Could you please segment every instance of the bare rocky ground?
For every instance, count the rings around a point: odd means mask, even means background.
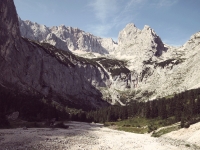
[[[120,131],[114,130],[104,127],[100,124],[94,124],[75,122],[68,122],[69,128],[67,129],[62,129],[54,128],[56,129],[40,128],[30,128],[26,130],[21,128],[13,129],[0,129],[0,150],[134,150],[191,150],[196,150],[200,149],[200,141],[198,135],[200,135],[200,123],[193,125],[188,129],[180,129],[182,130],[172,132],[159,138],[154,138],[147,134],[137,134]]]

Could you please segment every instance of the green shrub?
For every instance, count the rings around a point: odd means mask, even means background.
[[[154,131],[151,136],[154,137],[159,137],[170,132],[178,130],[178,126],[174,126],[170,127],[164,128],[158,131],[159,132]]]
[[[149,125],[148,126],[148,133],[149,133],[153,131],[157,130],[157,127],[151,124]]]
[[[188,121],[186,124],[185,122],[184,128],[189,128],[190,127],[190,123]]]
[[[106,127],[110,126],[110,124],[106,122],[104,124],[105,128]]]
[[[190,145],[188,144],[184,145],[187,147],[190,147]]]
[[[127,124],[123,125],[123,127],[131,127],[131,125],[130,124]]]

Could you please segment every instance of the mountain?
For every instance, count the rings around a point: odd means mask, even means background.
[[[173,95],[174,93],[178,93],[198,86],[200,82],[199,78],[200,76],[198,72],[199,68],[200,70],[199,63],[200,63],[199,58],[200,57],[199,52],[199,33],[195,33],[188,42],[181,47],[179,48],[168,47],[168,50],[163,52],[161,56],[156,59],[149,59],[148,61],[144,61],[142,69],[140,87],[145,91],[149,91],[146,93],[153,93],[152,95],[150,94],[149,97],[153,97],[152,98],[160,96],[161,97],[169,95]]]
[[[0,52],[0,69],[1,71],[0,86],[5,88],[12,89],[12,91],[33,95],[36,93],[41,93],[45,97],[47,97],[64,105],[78,107],[84,109],[89,109],[102,107],[108,105],[107,102],[103,101],[101,92],[95,87],[106,87],[106,83],[109,77],[102,67],[93,61],[76,56],[73,54],[65,47],[65,51],[59,49],[47,43],[40,43],[21,37],[19,22],[13,0],[5,1],[6,0],[1,0],[0,11],[1,9],[0,18],[0,43],[1,47]],[[40,40],[50,30],[44,26],[39,26],[34,35],[30,34],[26,34],[33,38],[37,35],[39,36],[34,40]]]
[[[183,46],[177,48],[164,44],[160,38],[155,32],[155,31],[148,26],[146,26],[141,30],[137,29],[135,25],[131,23],[126,26],[119,34],[118,39],[118,49],[111,55],[115,55],[115,59],[117,59],[126,63],[125,67],[130,71],[126,75],[117,77],[117,80],[114,80],[115,84],[113,90],[117,89],[116,92],[121,95],[120,99],[123,100],[124,99],[128,100],[135,99],[141,100],[154,99],[157,97],[163,97],[184,91],[189,89],[196,88],[200,87],[200,76],[199,72],[200,56],[199,52],[200,44],[200,32],[197,33],[191,36],[190,40],[186,42]],[[125,88],[130,86],[130,89]]]
[[[162,41],[159,36],[155,33],[155,31],[148,26],[146,24],[142,30],[139,29],[132,23],[128,24],[127,24],[125,28],[121,31],[120,32],[118,38],[118,44],[119,46],[118,51],[122,52],[119,54],[130,55],[135,55],[138,53],[134,53],[140,50],[140,52],[144,53],[148,53],[147,55],[153,56],[153,55],[157,56],[161,56],[163,51],[167,50],[166,49]],[[152,54],[151,54],[146,51],[151,51]],[[145,56],[144,54],[143,57]]]
[[[110,39],[99,38],[76,28],[62,26],[49,28],[29,21],[23,21],[19,19],[21,32],[23,36],[37,41],[43,41],[66,50],[68,46],[70,51],[78,50],[88,52],[87,55],[81,55],[87,57],[91,57],[90,61],[94,61],[104,69],[108,76],[109,80],[106,81],[106,86],[102,88],[101,87],[97,87],[103,95],[103,99],[105,99],[111,103],[114,104],[118,102],[123,105],[124,104],[132,99],[143,100],[156,98],[174,94],[174,92],[179,92],[200,86],[200,76],[197,71],[199,68],[199,32],[193,35],[189,41],[181,47],[177,48],[164,44],[161,39],[152,28],[146,25],[142,30],[138,29],[133,23],[127,24],[123,30],[119,32],[118,43],[115,43]],[[96,58],[95,52],[101,54]],[[83,43],[87,43],[84,47]],[[96,48],[98,47],[102,50]]]
[[[145,61],[149,60],[151,58],[153,59],[158,57],[162,55],[163,51],[166,51],[166,48],[163,43],[159,36],[155,33],[155,31],[148,26],[146,24],[142,30],[138,29],[133,23],[131,23],[127,25],[126,26],[122,31],[120,31],[118,38],[118,47],[116,52],[115,50],[115,54],[117,58],[128,58],[129,55],[131,60],[132,60],[133,65],[134,63],[135,65],[134,69],[137,69],[142,68],[142,62]]]
[[[102,54],[103,58],[105,55],[109,58],[92,59],[102,66],[109,76],[109,80],[107,82],[109,88],[100,88],[101,93],[103,93],[103,98],[109,100],[113,105],[117,101],[121,103],[119,99],[120,95],[117,90],[127,91],[127,87],[131,87],[132,90],[138,83],[140,79],[139,75],[141,74],[143,66],[143,62],[147,61],[151,58],[155,59],[162,55],[163,51],[167,49],[157,34],[149,26],[145,26],[143,30],[137,29],[135,25],[131,23],[126,26],[119,34],[118,44],[113,42],[113,40],[111,39],[100,38],[76,28],[66,27],[63,25],[57,27],[55,26],[50,28],[40,24],[29,21],[24,21],[19,18],[20,29],[22,36],[37,41],[49,43],[57,47],[65,50],[69,50],[73,52],[80,51],[91,52],[80,56],[91,57],[95,57],[94,53]],[[123,58],[129,61],[118,60]]]
[[[108,89],[102,91],[103,95],[105,95],[111,99],[113,104],[118,102],[122,105],[133,100],[142,100],[155,99],[159,97],[165,97],[191,89],[200,87],[200,51],[200,32],[197,33],[191,36],[190,40],[188,41],[182,46],[178,48],[170,46],[164,44],[161,40],[150,27],[145,26],[143,30],[137,29],[133,24],[129,24],[119,33],[118,49],[111,54],[111,56],[99,61],[98,62],[103,65],[103,66],[110,76],[110,83]]]
[[[51,28],[28,21],[23,21],[18,17],[20,30],[22,36],[35,41],[25,40],[28,42],[37,47],[45,47],[45,45],[37,42],[43,42],[51,44],[56,47],[45,48],[45,52],[54,56],[60,63],[66,58],[66,62],[74,64],[76,69],[69,68],[74,74],[66,75],[71,77],[69,80],[65,79],[66,74],[62,75],[63,67],[58,69],[46,69],[53,76],[51,79],[48,74],[45,76],[45,86],[39,88],[36,90],[40,91],[44,91],[46,85],[56,93],[67,97],[65,94],[73,95],[72,98],[79,99],[78,93],[83,100],[86,94],[91,100],[95,97],[100,97],[112,104],[120,103],[122,105],[132,100],[141,100],[154,99],[158,97],[163,97],[189,89],[193,88],[200,87],[199,60],[199,32],[193,35],[189,41],[179,48],[174,47],[164,44],[161,39],[152,28],[146,25],[142,30],[138,29],[133,23],[128,24],[123,30],[119,32],[118,43],[116,43],[111,39],[100,38],[76,28],[61,26]],[[87,88],[87,93],[80,88],[86,82],[85,79],[90,83],[89,87],[92,86],[97,93],[95,94],[88,92],[90,88]],[[81,56],[90,57],[90,59],[79,57],[70,53],[78,51],[87,52]],[[48,64],[54,66],[50,57],[46,64],[48,66]],[[70,86],[64,85],[65,81],[70,82]],[[75,88],[70,88],[78,86],[78,90]],[[102,54],[97,56],[96,53]],[[27,64],[25,60],[23,64]],[[61,87],[64,87],[63,92]],[[63,49],[64,51],[58,49]]]
[[[41,25],[37,23],[34,23],[28,20],[24,21],[19,18],[19,24],[22,37],[23,36],[30,39],[41,42],[46,42],[51,44],[57,47],[58,48],[65,50],[69,50],[74,51],[79,50],[87,52],[94,52],[102,54],[108,54],[110,50],[111,51],[115,50],[117,46],[117,42],[116,44],[111,38],[103,38],[97,37],[89,33],[87,33],[77,28],[67,27],[63,25],[50,27],[46,27],[45,25]]]

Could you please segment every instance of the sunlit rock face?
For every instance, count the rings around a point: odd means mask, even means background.
[[[102,67],[94,62],[90,62],[87,60],[74,55],[66,48],[67,51],[60,50],[48,44],[41,44],[21,37],[17,15],[13,0],[1,0],[0,11],[1,11],[0,16],[0,47],[1,45],[0,54],[0,85],[6,88],[9,88],[17,92],[33,94],[37,91],[45,96],[43,97],[49,97],[53,100],[59,102],[64,105],[68,105],[85,109],[97,108],[109,105],[104,101],[102,99],[102,95],[96,87],[106,87],[106,82],[109,77]],[[35,40],[41,40],[45,36],[49,29],[44,26],[41,26],[34,35],[30,34],[26,35]]]
[[[112,98],[112,103],[125,101],[138,100],[149,100],[170,95],[174,95],[174,93],[178,93],[189,89],[196,88],[200,87],[200,34],[199,32],[191,36],[190,40],[187,41],[183,46],[179,47],[174,47],[163,44],[161,40],[151,28],[146,25],[143,30],[137,29],[134,24],[128,24],[119,34],[118,45],[118,49],[112,54],[116,57],[112,57],[114,61],[109,61],[112,65],[112,70],[110,66],[106,69],[110,75],[111,82],[110,80],[109,92],[103,91]],[[119,74],[112,76],[113,70]],[[120,64],[121,61],[125,62]],[[126,67],[129,71],[125,70]]]
[[[120,57],[128,58],[132,59],[132,63],[136,64],[134,69],[141,69],[143,64],[143,61],[146,61],[152,58],[158,57],[162,55],[163,51],[165,51],[165,48],[163,43],[160,38],[155,32],[155,31],[148,26],[146,24],[142,30],[138,29],[133,23],[129,23],[122,31],[120,31],[118,38],[118,48],[116,52]]]
[[[81,30],[77,28],[67,27],[63,25],[50,27],[46,27],[45,25],[41,25],[37,23],[34,23],[28,20],[24,21],[19,18],[19,22],[21,34],[25,37],[36,41],[45,42],[49,43],[59,48],[64,50],[68,50],[72,51],[79,50],[86,52],[95,52],[101,54],[107,54],[110,52],[108,51],[113,51],[116,49],[117,45],[111,38],[101,38]]]

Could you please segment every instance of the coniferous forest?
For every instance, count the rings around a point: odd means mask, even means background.
[[[136,117],[140,117],[150,119],[158,118],[162,120],[169,118],[174,118],[170,120],[169,124],[172,124],[181,121],[181,127],[188,127],[192,124],[200,121],[200,88],[191,90],[176,94],[166,97],[144,102],[132,101],[125,106],[121,106],[117,105],[107,107],[96,110],[89,110],[85,111],[78,109],[71,109],[66,106],[65,107],[61,106],[54,102],[48,99],[48,97],[44,98],[41,94],[37,93],[32,96],[24,94],[12,93],[12,91],[1,88],[0,89],[0,128],[8,126],[9,122],[7,121],[6,116],[15,111],[18,111],[20,114],[20,119],[33,122],[48,120],[52,118],[56,118],[56,120],[70,120],[88,122],[98,122],[102,123],[109,122],[115,122],[119,120],[124,120]]]
[[[78,116],[85,116],[86,121],[92,122],[91,121],[104,123],[107,122],[115,122],[119,120],[123,120],[130,119],[136,117],[140,117],[148,119],[153,119],[157,118],[163,120],[170,118],[167,124],[165,125],[168,125],[181,121],[181,127],[188,127],[192,124],[197,122],[200,121],[200,89],[194,89],[192,90],[191,90],[176,94],[175,92],[173,96],[171,96],[157,99],[150,101],[143,102],[133,101],[126,106],[112,106],[94,111],[86,112],[79,112],[83,114],[77,114],[75,118],[77,121],[81,119],[82,118]]]
[[[142,102],[133,101],[126,106],[110,106],[110,107],[87,113],[87,118],[96,122],[117,121],[118,119],[122,120],[130,118],[139,117],[144,117],[148,119],[158,118],[162,119],[166,119],[172,117],[174,118],[173,123],[181,121],[182,125],[182,126],[194,123],[200,121],[200,118],[197,116],[200,115],[200,89],[195,89],[176,94],[176,93],[170,98],[161,98],[154,100],[150,101]]]

